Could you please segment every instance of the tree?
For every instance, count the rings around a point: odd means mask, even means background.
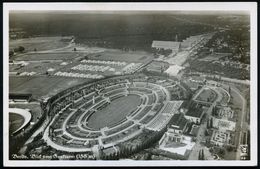
[[[207,120],[207,128],[210,128],[210,122],[211,121]]]
[[[203,149],[199,151],[198,161],[199,160],[205,160],[204,154],[204,150]]]
[[[22,46],[18,46],[20,47],[14,49],[14,52],[22,52],[26,49]]]
[[[226,150],[227,148],[227,152],[228,150],[229,152],[233,151],[233,147],[231,146],[227,146]]]
[[[146,160],[152,160],[152,154],[150,153],[148,153]]]
[[[201,158],[201,160],[205,160],[204,151],[204,149],[202,149]]]
[[[207,130],[206,128],[204,135],[207,136],[209,135]]]
[[[210,127],[213,128],[213,118],[211,118],[210,123]]]
[[[14,54],[14,52],[13,51],[9,51],[9,58],[11,58]]]
[[[219,151],[219,153],[222,157],[223,156],[225,155],[225,150],[221,148]]]
[[[18,48],[19,52],[22,52],[26,49],[22,46],[19,46]]]
[[[201,154],[201,150],[199,151],[198,160],[201,160],[202,156]]]
[[[215,105],[212,109],[212,115],[215,116],[216,114],[216,109]]]
[[[125,154],[126,158],[130,153],[130,151],[129,147],[126,147],[125,150]]]

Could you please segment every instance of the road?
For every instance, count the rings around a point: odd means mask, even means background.
[[[247,106],[246,102],[247,102],[246,100],[241,94],[239,90],[232,86],[229,87],[231,87],[231,91],[235,92],[240,98],[242,102],[241,114],[241,118],[240,119],[239,118],[237,123],[238,123],[240,124],[236,125],[240,127],[236,129],[239,131],[239,135],[237,147],[236,160],[240,160],[240,146],[238,145],[241,145],[241,141],[242,135],[243,132],[247,132],[249,128],[249,125],[247,124],[245,116],[246,116],[246,106]],[[221,85],[224,86],[227,88],[230,86],[223,84]]]
[[[216,92],[218,97],[215,100],[211,105],[206,112],[206,118],[203,120],[202,120],[198,133],[196,143],[192,150],[192,151],[189,156],[189,160],[198,160],[198,155],[200,150],[203,149],[204,149],[204,151],[205,159],[212,160],[213,158],[206,147],[202,145],[201,146],[201,142],[205,141],[205,131],[207,128],[207,119],[210,114],[211,116],[212,109],[217,103],[218,102],[222,99],[222,95],[218,92],[220,91],[215,90],[215,87],[211,87],[207,86],[208,87],[215,91]],[[206,86],[204,86],[201,91],[206,87]],[[201,93],[199,91],[197,95]]]
[[[249,126],[246,121],[247,121],[245,117],[246,117],[246,110],[247,102],[246,100],[240,92],[239,90],[232,86],[230,86],[232,91],[238,95],[240,97],[241,101],[241,115],[237,122],[237,129],[239,133],[238,138],[237,147],[236,160],[240,160],[240,146],[238,145],[241,145],[243,133],[248,131],[249,127]],[[195,146],[194,146],[193,150],[190,155],[189,159],[192,160],[196,160],[194,159],[198,157],[198,154],[199,150],[203,148],[200,143],[204,138],[204,133],[206,126],[207,125],[202,123],[200,127],[199,132],[197,137],[197,141]],[[216,103],[216,102],[220,101],[220,94],[216,89],[216,93],[217,92],[219,97],[215,100],[215,102],[211,105],[209,109],[211,109]],[[223,87],[228,88],[229,86],[230,85],[222,84]],[[211,111],[207,111],[207,114],[211,113],[209,112]],[[245,89],[245,91],[243,93],[247,91]],[[213,87],[212,89],[214,89]],[[209,156],[208,158],[210,158]]]
[[[246,101],[244,97],[237,91],[234,89],[232,88],[230,89],[237,93],[240,97],[242,101],[241,119],[240,124],[240,130],[238,144],[239,145],[241,145],[241,141],[242,135],[243,132],[247,132],[248,128],[247,128],[248,126],[246,125],[245,118],[244,119],[246,112]],[[237,153],[238,151],[236,158],[236,160],[240,160],[240,148],[238,145],[238,150]]]

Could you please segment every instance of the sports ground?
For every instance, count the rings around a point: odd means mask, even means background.
[[[44,133],[44,140],[51,146],[56,149],[69,152],[91,152],[94,146],[100,146],[106,149],[115,146],[120,143],[125,142],[139,135],[143,132],[143,127],[153,131],[160,131],[167,125],[173,114],[177,112],[183,101],[171,101],[169,92],[166,86],[171,86],[174,81],[169,81],[164,85],[155,79],[155,83],[145,83],[146,76],[140,74],[140,77],[130,76],[122,76],[111,78],[90,83],[83,84],[75,88],[68,89],[68,92],[64,91],[57,99],[52,101],[52,110],[50,116],[51,121]]]
[[[25,121],[25,120],[22,115],[17,114],[10,112],[9,115],[9,124],[10,124],[9,128],[9,132],[12,133],[14,132],[22,126]]]
[[[94,129],[98,129],[115,124],[119,122],[121,120],[126,117],[126,115],[130,113],[134,110],[136,109],[136,108],[139,104],[141,100],[139,96],[134,95],[131,95],[127,96],[118,98],[110,103],[109,105],[93,114],[89,119],[89,121],[88,126],[89,126]]]

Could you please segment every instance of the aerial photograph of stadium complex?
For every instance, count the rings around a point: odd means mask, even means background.
[[[14,11],[9,12],[9,95],[8,156],[9,160],[169,160],[250,160],[250,16],[246,11],[227,11],[209,12],[187,11],[137,11],[133,12],[125,11],[96,12],[78,11]]]

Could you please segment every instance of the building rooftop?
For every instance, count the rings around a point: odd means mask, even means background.
[[[180,45],[180,42],[168,41],[153,41],[152,46],[152,47],[157,48],[172,49],[178,49]]]
[[[179,114],[174,114],[174,115],[171,120],[170,124],[170,128],[181,130],[183,130],[188,122],[188,121],[184,116],[182,113],[177,113]]]
[[[199,86],[201,86],[201,84],[196,82],[191,81],[187,81],[186,83],[188,87],[192,90],[194,90],[198,89]]]
[[[193,81],[197,81],[204,82],[205,80],[205,78],[203,77],[198,76],[194,76],[189,79]]]
[[[16,99],[29,100],[32,96],[32,94],[30,93],[9,93],[9,99]]]
[[[192,100],[184,100],[182,104],[181,108],[188,109],[193,106],[196,106],[196,103]]]
[[[188,116],[200,118],[202,115],[204,111],[202,108],[194,107],[191,108],[191,106],[185,115]]]

